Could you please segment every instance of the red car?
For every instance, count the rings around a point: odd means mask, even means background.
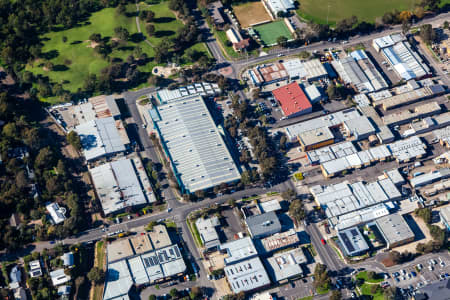
[[[323,239],[321,239],[321,242],[324,246],[326,243],[327,242]]]

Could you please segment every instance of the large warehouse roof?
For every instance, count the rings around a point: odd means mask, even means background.
[[[414,239],[415,235],[407,223],[401,215],[396,214],[393,214],[377,219],[376,223],[383,236],[388,244],[392,245],[409,239]]]
[[[90,169],[90,173],[92,177],[95,188],[105,214],[109,214],[123,209],[129,207],[146,204],[147,200],[143,192],[142,187],[132,163],[131,159],[122,159],[101,165],[97,167]]]
[[[228,183],[240,179],[240,173],[230,154],[222,136],[214,122],[201,96],[196,95],[179,98],[178,100],[168,104],[157,106],[157,117],[153,114],[156,127],[160,135],[164,147],[167,151],[173,167],[184,188],[190,192],[207,189],[223,183]]]
[[[324,208],[327,216],[330,218],[334,216],[338,216],[357,210],[368,207],[388,201],[397,200],[401,198],[401,195],[394,183],[388,178],[375,181],[376,182],[366,183],[361,181],[350,184],[346,181],[341,183],[325,186],[317,185],[310,188],[311,192],[315,198],[316,202]]]
[[[255,257],[226,267],[225,266],[224,270],[231,288],[233,292],[237,294],[242,291],[246,292],[261,288],[270,284],[270,281],[266,271],[259,257]]]
[[[107,155],[113,154],[119,152],[125,151],[124,139],[121,136],[117,127],[116,122],[113,117],[107,117],[109,118],[96,119],[77,126],[75,130],[80,137],[84,155],[88,161]]]
[[[284,114],[287,117],[300,113],[303,111],[309,111],[313,108],[307,97],[297,82],[293,82],[289,84],[276,89],[272,91],[274,96],[280,104]]]
[[[411,47],[411,46],[402,35],[398,34],[387,36],[373,40],[373,45],[376,50],[381,52],[401,78],[408,80],[422,77],[430,73],[428,66],[424,63],[420,57]]]

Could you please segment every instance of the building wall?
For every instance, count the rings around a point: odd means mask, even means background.
[[[334,139],[327,140],[316,144],[310,145],[304,145],[300,139],[298,139],[299,142],[303,151],[308,151],[320,148],[325,146],[330,145],[334,143]]]

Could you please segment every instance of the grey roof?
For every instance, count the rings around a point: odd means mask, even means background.
[[[281,224],[275,212],[272,211],[267,213],[248,217],[246,220],[246,223],[251,236],[255,238],[265,237],[281,231]]]
[[[218,219],[215,215],[214,217],[205,219],[201,218],[197,219],[195,223],[196,226],[200,235],[200,237],[205,247],[209,249],[217,246],[220,245],[220,241],[215,227],[221,225]]]
[[[318,203],[324,208],[326,213],[329,218],[342,215],[388,201],[397,200],[401,198],[401,194],[393,183],[388,177],[371,183],[366,183],[361,181],[350,184],[346,181],[341,183],[325,186],[313,186],[309,189]]]
[[[68,253],[64,253],[63,257],[62,255],[63,264],[65,267],[69,267],[74,265],[74,257],[72,252],[66,252]]]
[[[270,284],[270,281],[266,271],[259,257],[255,257],[250,259],[242,261],[238,263],[231,265],[225,267],[224,270],[231,288],[234,293],[238,293],[242,291],[246,292],[261,288]]]
[[[450,299],[449,294],[450,296],[450,279],[445,279],[447,280],[439,281],[427,285],[416,291],[416,295],[415,298],[419,300],[418,295],[421,294],[426,294],[427,298],[421,298],[419,299],[440,300],[446,300]]]
[[[354,85],[358,91],[363,93],[370,92],[375,90],[369,79],[368,79],[366,75],[361,69],[357,62],[354,58],[350,56],[339,60],[334,60],[331,62],[334,68],[335,68],[339,75],[345,83]]]
[[[120,116],[120,111],[117,104],[115,99],[114,96],[110,95],[109,95],[105,97],[105,101],[110,112],[113,117],[117,117]]]
[[[366,116],[360,116],[360,117],[348,120],[344,122],[344,125],[350,133],[350,134],[354,136],[357,140],[366,138],[368,136],[376,133],[376,129],[370,121]]]
[[[104,164],[89,170],[98,196],[99,196],[102,207],[105,214],[110,214],[128,207],[147,204],[147,200],[145,196],[139,179],[133,166],[131,159],[123,159]]]
[[[448,168],[443,168],[438,170],[437,170],[414,177],[410,179],[411,186],[415,188],[418,188],[432,183],[440,180],[445,179],[450,177],[450,169]]]
[[[80,137],[84,155],[87,160],[92,160],[103,156],[125,151],[126,149],[122,139],[117,128],[113,117],[107,117],[109,118],[97,119],[78,125],[75,129]]]
[[[350,256],[356,255],[366,251],[370,248],[369,247],[363,236],[357,227],[352,227],[338,232],[338,237],[340,242],[344,249],[346,254]]]
[[[240,173],[226,145],[222,136],[214,122],[201,96],[195,95],[180,98],[176,101],[156,107],[160,119],[154,120],[158,131],[165,147],[169,153],[172,164],[185,189],[191,192],[207,189],[223,183],[229,183],[240,179]]]
[[[306,264],[307,260],[301,248],[297,248],[284,252],[278,253],[267,259],[267,269],[270,276],[274,282],[276,282],[291,278],[303,274],[301,264]]]
[[[230,265],[238,262],[255,256],[258,254],[256,249],[251,238],[250,237],[246,237],[241,239],[236,240],[220,245],[219,246],[219,250],[225,250],[229,256],[224,259],[225,265]]]
[[[390,245],[395,244],[409,239],[413,239],[415,235],[407,223],[401,215],[395,214],[390,214],[392,215],[385,216],[376,220],[376,224],[386,241]]]

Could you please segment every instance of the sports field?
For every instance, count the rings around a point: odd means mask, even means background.
[[[292,39],[292,35],[289,30],[284,21],[277,21],[273,22],[253,27],[253,28],[258,34],[263,43],[267,46],[273,45],[277,43],[277,38],[281,36],[285,36],[288,40]]]
[[[374,22],[377,17],[383,16],[384,13],[392,11],[396,9],[400,11],[414,8],[414,4],[416,0],[300,0],[300,4],[297,13],[304,19],[311,20],[317,23],[327,24],[327,14],[330,25],[336,22],[354,15],[357,16],[360,21]]]
[[[249,2],[232,7],[234,13],[240,24],[242,28],[248,28],[253,24],[257,24],[268,21],[271,21],[271,18],[262,4],[259,0],[258,2]]]

